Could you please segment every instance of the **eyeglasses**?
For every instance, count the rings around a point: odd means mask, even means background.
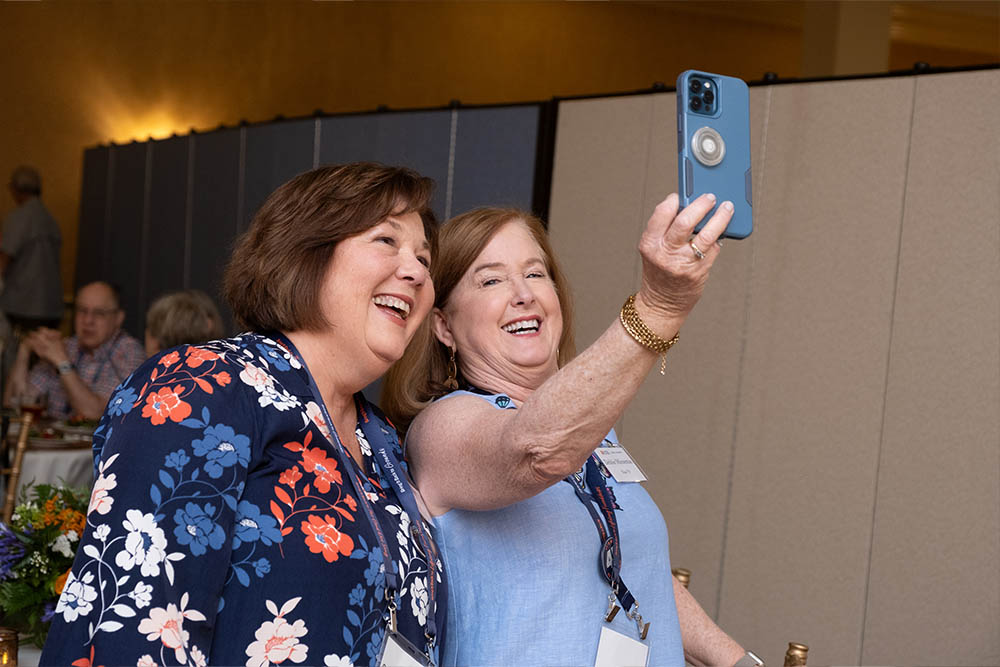
[[[96,308],[76,307],[75,312],[77,315],[85,317],[92,316],[100,318],[107,318],[112,316],[118,312],[118,308]]]

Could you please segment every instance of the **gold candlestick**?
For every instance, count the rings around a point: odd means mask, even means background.
[[[784,667],[806,667],[807,661],[808,646],[800,643],[790,642],[784,660]]]

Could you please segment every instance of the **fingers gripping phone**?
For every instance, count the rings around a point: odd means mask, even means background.
[[[686,207],[701,194],[714,193],[719,203],[728,200],[734,204],[733,217],[722,236],[739,239],[748,237],[753,230],[752,189],[749,113],[749,95],[746,83],[738,78],[688,69],[679,75],[677,83],[678,177],[681,207]],[[714,207],[696,227],[697,232],[716,211]]]

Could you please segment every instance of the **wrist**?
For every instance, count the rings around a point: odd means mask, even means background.
[[[70,374],[74,372],[75,368],[74,364],[68,360],[64,360],[55,364],[56,369],[60,376],[65,376]]]
[[[678,333],[686,317],[681,316],[667,308],[661,307],[651,304],[649,297],[644,294],[644,290],[640,289],[635,296],[634,304],[636,311],[647,325],[651,329],[661,337],[668,339]]]
[[[743,655],[734,665],[734,667],[765,667],[764,661],[751,651],[747,650]]]

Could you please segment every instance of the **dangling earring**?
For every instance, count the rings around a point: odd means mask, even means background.
[[[453,391],[458,389],[459,385],[457,381],[457,366],[454,348],[450,348],[450,356],[448,364],[448,376],[444,383],[445,387]]]

